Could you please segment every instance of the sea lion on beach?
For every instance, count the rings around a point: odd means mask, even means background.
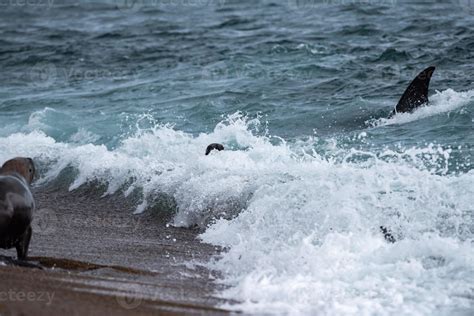
[[[210,152],[215,149],[216,150],[220,151],[224,150],[224,146],[221,144],[217,143],[213,143],[209,145],[208,145],[206,149],[205,155],[209,155]]]
[[[3,165],[0,169],[0,248],[7,249],[15,247],[17,251],[18,260],[25,260],[27,255],[32,232],[31,224],[35,207],[34,199],[29,187],[35,175],[35,167],[32,158],[17,157],[7,161]]]

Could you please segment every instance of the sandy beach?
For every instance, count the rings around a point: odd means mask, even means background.
[[[220,288],[215,281],[219,276],[200,265],[220,253],[220,249],[200,242],[197,238],[199,230],[176,228],[167,225],[171,214],[164,214],[155,209],[140,215],[133,215],[134,205],[121,196],[111,196],[100,198],[100,194],[96,193],[97,199],[91,202],[91,192],[84,188],[71,192],[54,190],[43,187],[35,190],[37,210],[32,241],[29,254],[30,267],[17,262],[14,249],[0,251],[0,315],[97,315],[112,314],[116,315],[177,314],[228,314],[229,312],[217,307],[226,302],[214,295]]]

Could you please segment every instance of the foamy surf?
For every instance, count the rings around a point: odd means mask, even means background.
[[[448,115],[452,112],[458,110],[462,111],[462,108],[474,100],[474,90],[470,90],[463,92],[457,92],[451,89],[448,89],[441,92],[437,90],[434,95],[430,96],[430,104],[419,108],[411,113],[399,113],[390,118],[385,118],[373,119],[366,122],[367,125],[373,127],[383,126],[397,124],[403,124],[427,118],[435,115],[444,114]]]
[[[78,138],[72,143],[59,142],[41,131],[13,134],[0,140],[0,159],[18,155],[34,157],[44,169],[39,185],[57,178],[62,171],[71,167],[77,172],[68,189],[73,190],[87,183],[98,181],[106,186],[105,194],[139,192],[141,199],[134,212],[140,213],[157,203],[161,196],[171,197],[175,205],[173,225],[186,227],[197,225],[207,229],[201,236],[203,241],[225,247],[229,250],[209,265],[223,273],[223,282],[231,287],[219,295],[243,302],[229,308],[257,313],[310,314],[430,314],[440,309],[465,312],[471,308],[474,265],[472,240],[473,222],[474,172],[452,172],[448,168],[453,149],[431,144],[406,148],[402,146],[373,150],[340,147],[336,139],[323,140],[313,137],[287,142],[283,139],[269,136],[260,120],[252,119],[236,113],[218,124],[212,132],[193,135],[175,129],[170,125],[157,124],[126,137],[114,148],[78,141],[91,135],[85,128],[77,131]],[[205,146],[214,141],[224,142],[227,150],[204,156]],[[379,228],[382,224],[390,229],[398,241],[395,245],[385,242]]]
[[[260,188],[255,192],[244,211],[233,221],[219,220],[201,236],[204,241],[224,246],[231,249],[211,266],[224,272],[226,284],[232,287],[222,295],[239,298],[245,311],[257,313],[310,314],[401,314],[422,315],[431,314],[443,308],[466,311],[471,309],[474,268],[472,240],[472,211],[474,176],[472,172],[458,176],[439,176],[409,167],[379,161],[370,168],[346,165],[315,164],[293,173],[293,180]],[[378,228],[384,224],[394,231],[399,242],[391,244],[386,243]]]

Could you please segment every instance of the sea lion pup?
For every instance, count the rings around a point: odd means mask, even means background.
[[[213,143],[209,145],[208,145],[206,149],[205,155],[209,155],[210,152],[215,149],[219,151],[220,151],[224,150],[224,146],[221,144],[217,143]]]
[[[17,157],[7,161],[3,165],[0,169],[0,248],[7,249],[15,247],[17,251],[17,256],[20,261],[26,259],[32,232],[31,224],[35,207],[34,199],[29,187],[35,175],[35,167],[32,158]]]

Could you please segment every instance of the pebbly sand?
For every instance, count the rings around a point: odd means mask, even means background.
[[[220,276],[200,265],[218,254],[222,250],[197,240],[198,230],[171,227],[167,225],[172,215],[153,210],[140,215],[133,215],[134,205],[120,196],[109,196],[100,198],[101,194],[91,187],[70,192],[44,187],[36,189],[34,193],[37,203],[37,211],[29,254],[29,262],[27,266],[16,261],[16,250],[0,250],[0,315],[102,315],[106,314],[123,315],[157,314],[164,315],[184,314],[203,315],[222,315],[231,313],[217,307],[224,303],[233,303],[217,298],[214,294],[223,288],[215,282]],[[98,196],[91,202],[91,196]]]

